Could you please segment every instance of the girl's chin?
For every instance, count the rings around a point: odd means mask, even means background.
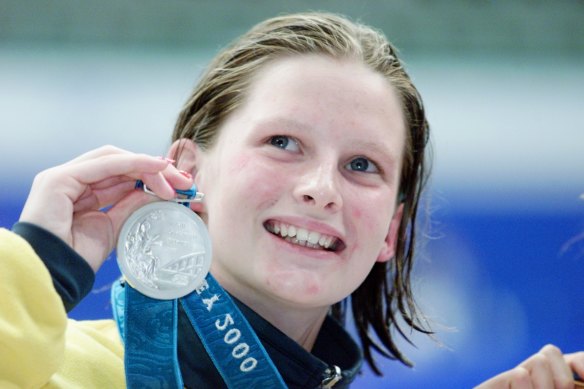
[[[288,301],[293,304],[315,306],[328,306],[336,301],[332,295],[334,288],[332,285],[327,286],[316,274],[303,270],[296,270],[294,271],[279,271],[270,272],[266,278],[266,283],[270,292],[279,299]]]

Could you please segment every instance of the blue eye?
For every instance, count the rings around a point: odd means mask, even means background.
[[[287,149],[286,148],[289,142],[289,138],[288,138],[284,136],[275,136],[270,139],[270,143],[275,146],[283,149]]]
[[[294,151],[298,151],[299,149],[298,143],[293,139],[287,136],[279,135],[270,138],[269,143],[270,141],[270,144],[281,149],[285,150]]]
[[[351,170],[363,172],[372,173],[378,172],[378,168],[374,163],[369,161],[366,157],[357,157],[349,162],[349,163],[345,166]]]

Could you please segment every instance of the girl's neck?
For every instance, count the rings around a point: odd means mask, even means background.
[[[271,298],[267,298],[239,284],[236,287],[227,280],[223,279],[220,274],[214,275],[219,283],[231,294],[289,337],[295,341],[306,350],[310,352],[314,345],[328,311],[328,307],[310,308],[301,308],[292,306],[282,301]]]
[[[328,309],[294,309],[284,304],[280,301],[268,301],[249,299],[249,295],[244,295],[240,300],[273,325],[306,350],[310,352],[314,345],[326,316]]]

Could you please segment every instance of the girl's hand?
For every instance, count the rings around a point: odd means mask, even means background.
[[[574,376],[575,371],[580,377],[584,377],[584,352],[563,355],[561,351],[555,346],[551,345],[547,345],[534,355],[529,358],[513,369],[505,372],[479,385],[476,389],[508,389],[545,389],[551,388],[562,389],[571,389],[580,387],[575,385]]]
[[[130,213],[146,203],[152,197],[134,189],[136,180],[140,179],[158,196],[164,199],[172,199],[175,195],[174,189],[189,189],[193,182],[189,174],[178,170],[167,159],[133,153],[110,146],[105,146],[89,152],[67,163],[41,172],[35,178],[28,198],[21,214],[20,221],[33,223],[51,232],[66,242],[86,260],[95,272],[114,248],[121,226]],[[99,210],[105,207],[110,207],[106,212]]]

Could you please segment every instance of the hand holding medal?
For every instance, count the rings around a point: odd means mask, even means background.
[[[159,198],[170,199],[176,195],[174,188],[185,189],[192,185],[192,178],[178,170],[169,159],[134,153],[111,146],[104,146],[88,152],[66,163],[41,172],[36,176],[20,218],[20,222],[28,222],[44,228],[63,240],[85,259],[95,272],[100,268],[103,262],[113,249],[122,224],[133,210],[150,200],[149,196],[134,190],[136,180],[141,179]]]

